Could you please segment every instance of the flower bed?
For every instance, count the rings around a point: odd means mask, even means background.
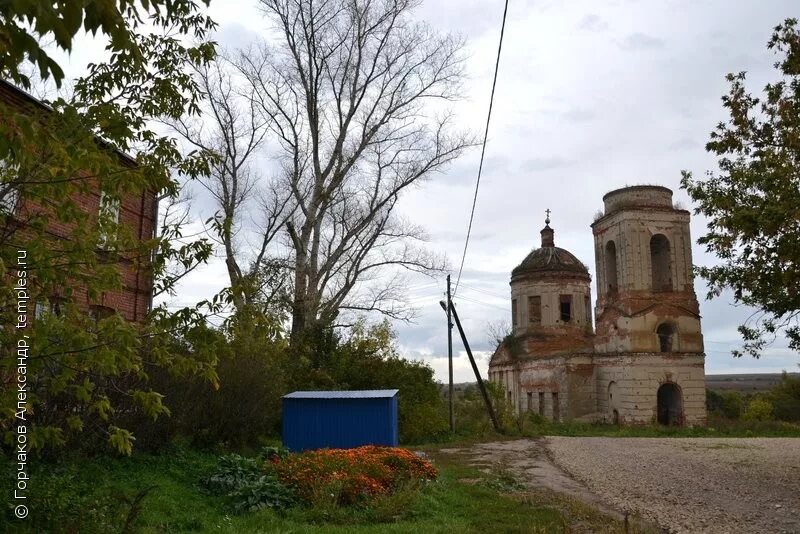
[[[438,476],[437,471],[431,464],[407,449],[371,446],[365,446],[353,449],[326,449],[285,456],[273,455],[266,464],[266,472],[275,474],[280,481],[295,492],[300,499],[310,503],[318,501],[321,496],[334,499],[337,504],[346,506],[363,502],[382,495],[390,495],[403,486],[433,480]]]

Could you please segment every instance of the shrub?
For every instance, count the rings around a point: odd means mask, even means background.
[[[209,492],[216,495],[223,495],[228,497],[234,510],[238,512],[253,511],[264,508],[284,509],[292,506],[296,501],[293,492],[282,483],[278,479],[274,474],[263,472],[260,459],[248,458],[235,454],[221,457],[216,471],[202,482]]]
[[[770,390],[768,397],[774,408],[774,416],[776,420],[791,422],[800,422],[800,377],[796,376],[791,376],[784,372],[780,383]]]
[[[746,421],[770,421],[773,417],[773,404],[768,400],[760,398],[757,398],[750,401],[742,417]]]
[[[172,415],[155,422],[150,419],[140,419],[131,425],[137,438],[137,446],[151,450],[158,449],[180,437],[188,437],[192,445],[210,448],[219,445],[235,448],[256,446],[263,437],[277,435],[280,427],[281,398],[287,391],[288,344],[282,337],[277,319],[266,316],[255,318],[233,316],[227,321],[221,331],[227,341],[217,364],[218,388],[212,388],[206,383],[161,372],[154,373],[153,387],[166,395],[164,401]]]
[[[741,417],[744,407],[744,399],[740,392],[736,391],[725,391],[720,393],[712,390],[706,390],[706,403],[708,411],[719,414],[729,419],[737,419]]]
[[[279,480],[294,490],[300,499],[315,506],[346,506],[368,502],[378,497],[392,494],[408,483],[434,480],[437,476],[437,471],[431,464],[407,449],[371,446],[365,446],[353,449],[325,449],[288,456],[284,459],[274,459],[267,463],[267,472],[275,473]]]

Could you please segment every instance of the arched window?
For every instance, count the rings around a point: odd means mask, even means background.
[[[656,234],[651,237],[650,244],[650,250],[652,274],[652,288],[657,291],[662,290],[672,290],[672,281],[670,251],[670,244],[668,239],[662,234]]]
[[[617,268],[616,247],[614,241],[609,241],[605,247],[605,272],[607,283],[607,288],[608,292],[616,292],[618,287],[617,274]]]
[[[662,323],[656,330],[659,342],[659,348],[660,352],[672,352],[677,349],[676,336],[676,330],[675,326],[669,323]]]

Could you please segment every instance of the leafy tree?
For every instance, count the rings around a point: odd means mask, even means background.
[[[720,295],[723,290],[732,289],[736,302],[759,308],[760,312],[738,328],[744,340],[743,351],[733,351],[737,357],[747,352],[756,358],[779,331],[784,330],[792,349],[800,351],[800,179],[800,37],[796,19],[787,19],[775,28],[767,47],[780,55],[776,63],[777,81],[767,84],[761,97],[752,96],[745,88],[745,73],[729,74],[730,92],[721,99],[731,118],[716,127],[706,148],[719,157],[719,172],[709,172],[705,180],[696,180],[689,172],[683,171],[682,186],[699,206],[694,211],[708,217],[708,233],[697,241],[721,259],[720,265],[697,268],[709,285],[708,299]]]
[[[781,382],[768,392],[767,397],[771,402],[774,408],[775,420],[794,422],[800,422],[800,377],[783,372]]]
[[[119,263],[137,266],[152,279],[155,293],[171,292],[178,278],[208,257],[212,249],[205,241],[182,242],[179,225],[165,224],[158,236],[141,236],[118,222],[110,209],[89,215],[78,200],[98,188],[111,206],[125,196],[176,195],[175,173],[194,176],[208,171],[208,156],[198,152],[183,157],[172,140],[162,137],[150,128],[151,119],[197,112],[200,93],[187,67],[208,62],[214,56],[214,45],[205,38],[215,23],[200,12],[198,3],[188,0],[111,2],[5,2],[0,5],[0,74],[23,85],[31,83],[23,70],[33,62],[43,78],[63,79],[62,70],[39,44],[38,38],[53,37],[60,48],[68,50],[81,27],[106,39],[108,60],[88,65],[86,75],[74,81],[74,96],[49,102],[49,107],[0,105],[0,198],[6,210],[0,221],[0,295],[3,353],[0,362],[0,375],[8,384],[17,381],[17,343],[22,334],[29,336],[30,349],[27,362],[29,444],[33,449],[101,438],[122,453],[130,453],[135,436],[116,423],[134,410],[152,418],[168,412],[161,394],[148,387],[147,378],[152,369],[163,368],[179,374],[200,376],[214,383],[218,336],[207,327],[198,307],[172,312],[160,306],[138,323],[129,323],[117,316],[89,317],[84,304],[123,287]],[[17,396],[15,387],[0,390],[0,429],[7,443],[14,439]],[[22,331],[16,327],[18,266],[21,250],[24,254],[30,325]],[[34,302],[51,311],[34,320]],[[120,151],[136,153],[133,159]]]

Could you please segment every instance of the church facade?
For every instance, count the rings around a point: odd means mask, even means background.
[[[604,195],[604,213],[592,224],[598,294],[592,320],[591,279],[587,268],[572,253],[555,245],[555,236],[548,217],[541,232],[541,246],[533,250],[511,273],[512,334],[501,343],[490,360],[489,379],[502,385],[509,400],[518,412],[532,411],[553,420],[602,421],[629,424],[705,425],[705,397],[704,351],[698,303],[693,284],[689,212],[673,206],[671,189],[650,185],[621,188]]]

